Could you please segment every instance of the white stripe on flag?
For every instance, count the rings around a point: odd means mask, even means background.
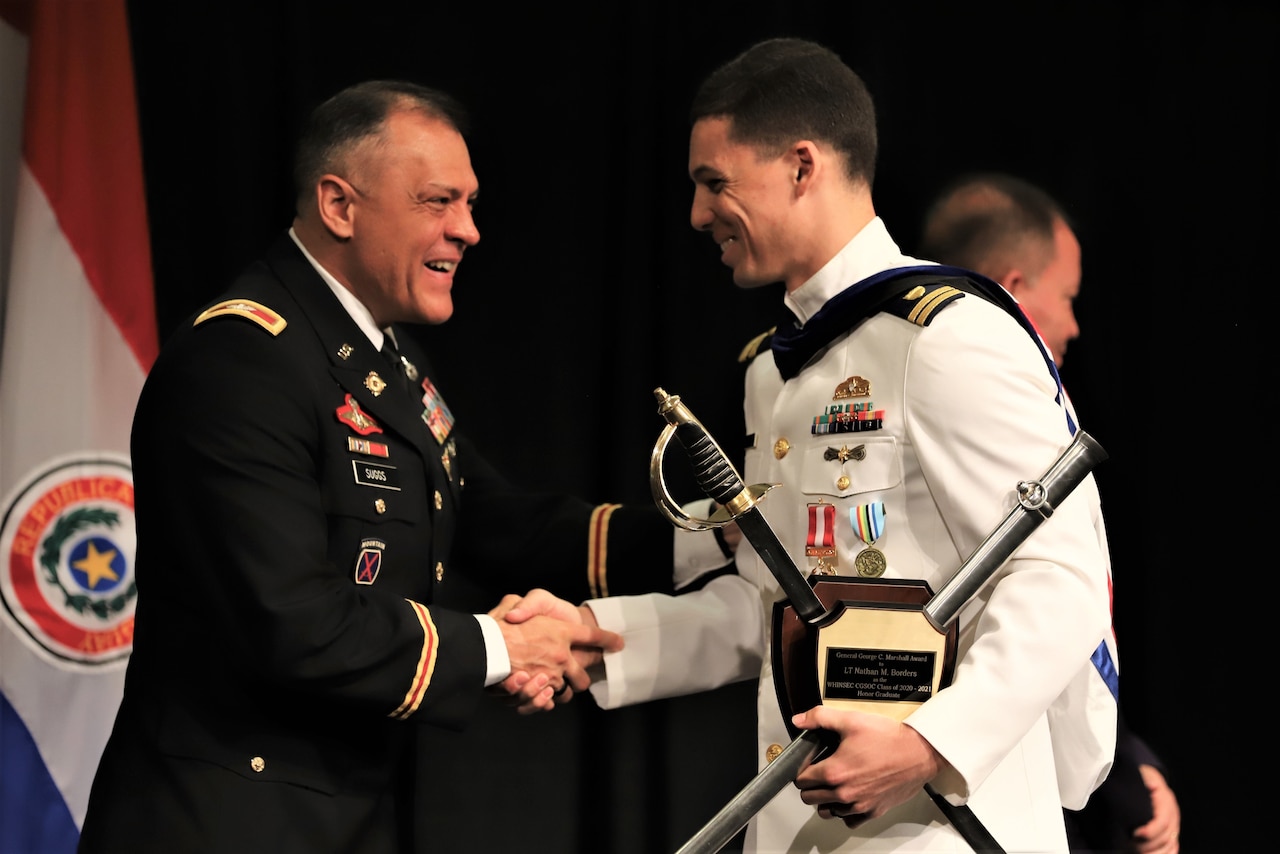
[[[0,46],[18,45],[30,54],[27,68],[3,61],[0,126],[17,127],[12,75],[25,73],[26,91],[21,163],[1,162],[0,291],[5,298],[0,357],[0,686],[0,851],[72,854],[85,812],[92,778],[118,706],[132,633],[134,542],[132,480],[127,458],[130,423],[143,379],[156,351],[154,305],[125,0],[78,3],[36,0],[25,45],[19,27],[29,22],[0,20]],[[0,138],[0,156],[6,155],[8,138]]]

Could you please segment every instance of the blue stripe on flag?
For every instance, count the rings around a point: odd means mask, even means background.
[[[49,773],[28,729],[6,698],[0,694],[0,852],[7,854],[74,854],[80,832],[59,790]]]

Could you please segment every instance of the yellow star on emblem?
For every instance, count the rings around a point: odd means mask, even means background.
[[[96,589],[99,581],[104,578],[114,581],[119,579],[118,574],[112,569],[111,564],[118,553],[115,549],[100,553],[91,540],[88,544],[88,554],[83,558],[72,563],[73,567],[86,573],[88,577],[87,583],[88,589]]]

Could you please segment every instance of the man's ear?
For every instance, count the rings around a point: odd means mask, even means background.
[[[354,188],[342,178],[327,173],[317,182],[315,190],[318,213],[326,228],[339,240],[349,240],[354,231],[354,216],[353,205],[355,198]]]
[[[1030,286],[1030,282],[1028,276],[1018,267],[1013,267],[997,280],[1002,284],[1006,291],[1016,298],[1021,298],[1022,295],[1026,293]]]
[[[812,140],[800,140],[792,145],[789,153],[794,171],[794,179],[799,193],[803,193],[811,183],[820,170],[823,160],[823,151]]]

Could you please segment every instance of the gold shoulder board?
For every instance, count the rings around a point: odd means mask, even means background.
[[[753,359],[758,353],[759,348],[762,342],[776,331],[776,326],[775,326],[758,335],[752,339],[744,346],[739,355],[737,361],[740,363],[744,363]]]
[[[262,304],[246,299],[232,299],[220,302],[201,313],[192,325],[197,326],[206,321],[215,317],[233,315],[244,317],[254,322],[276,337],[287,325],[286,321],[279,315]]]

